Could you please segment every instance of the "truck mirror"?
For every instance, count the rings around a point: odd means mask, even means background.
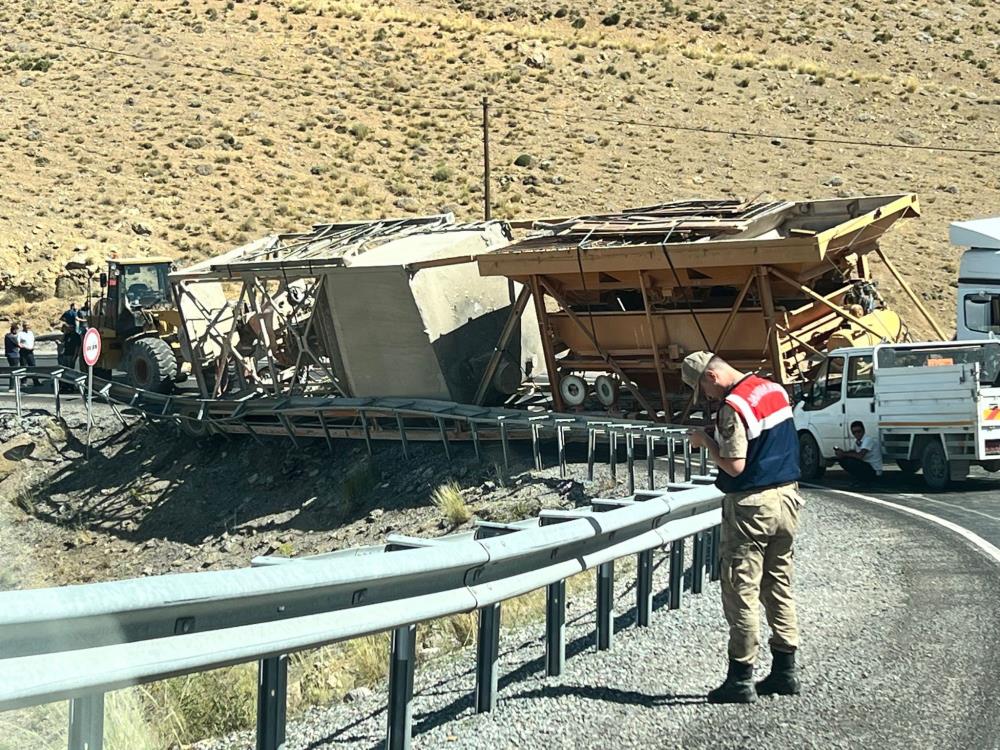
[[[108,277],[106,273],[102,272],[99,277],[99,283],[102,288],[107,287],[108,281]]]

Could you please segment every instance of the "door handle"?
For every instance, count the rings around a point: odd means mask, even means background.
[[[873,400],[871,403],[870,401],[870,409],[871,413],[875,413],[875,404]]]

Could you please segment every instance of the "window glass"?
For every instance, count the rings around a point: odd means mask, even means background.
[[[815,379],[811,390],[804,406],[805,410],[819,410],[838,402],[841,397],[845,362],[844,357],[828,357],[820,368]]]
[[[966,328],[975,332],[1000,334],[1000,295],[992,294],[969,294],[964,297],[964,311]]]
[[[869,354],[864,356],[855,356],[850,358],[848,368],[847,398],[874,398],[873,367],[872,358]]]

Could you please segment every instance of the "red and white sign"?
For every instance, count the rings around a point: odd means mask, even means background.
[[[82,342],[82,353],[84,361],[88,366],[92,366],[96,364],[101,354],[101,337],[98,329],[94,328],[90,328],[85,332]]]

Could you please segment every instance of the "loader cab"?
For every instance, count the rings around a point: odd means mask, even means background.
[[[168,277],[171,267],[170,259],[155,258],[138,260],[114,259],[109,261],[107,274],[101,274],[101,284],[106,290],[98,312],[101,327],[113,331],[118,336],[124,338],[144,329],[144,318],[141,311],[155,309],[170,304]]]
[[[964,222],[955,222],[950,226],[949,236],[951,243],[968,248],[960,259],[956,317],[956,339],[962,341],[989,338],[1000,338],[1000,217],[995,217]]]

